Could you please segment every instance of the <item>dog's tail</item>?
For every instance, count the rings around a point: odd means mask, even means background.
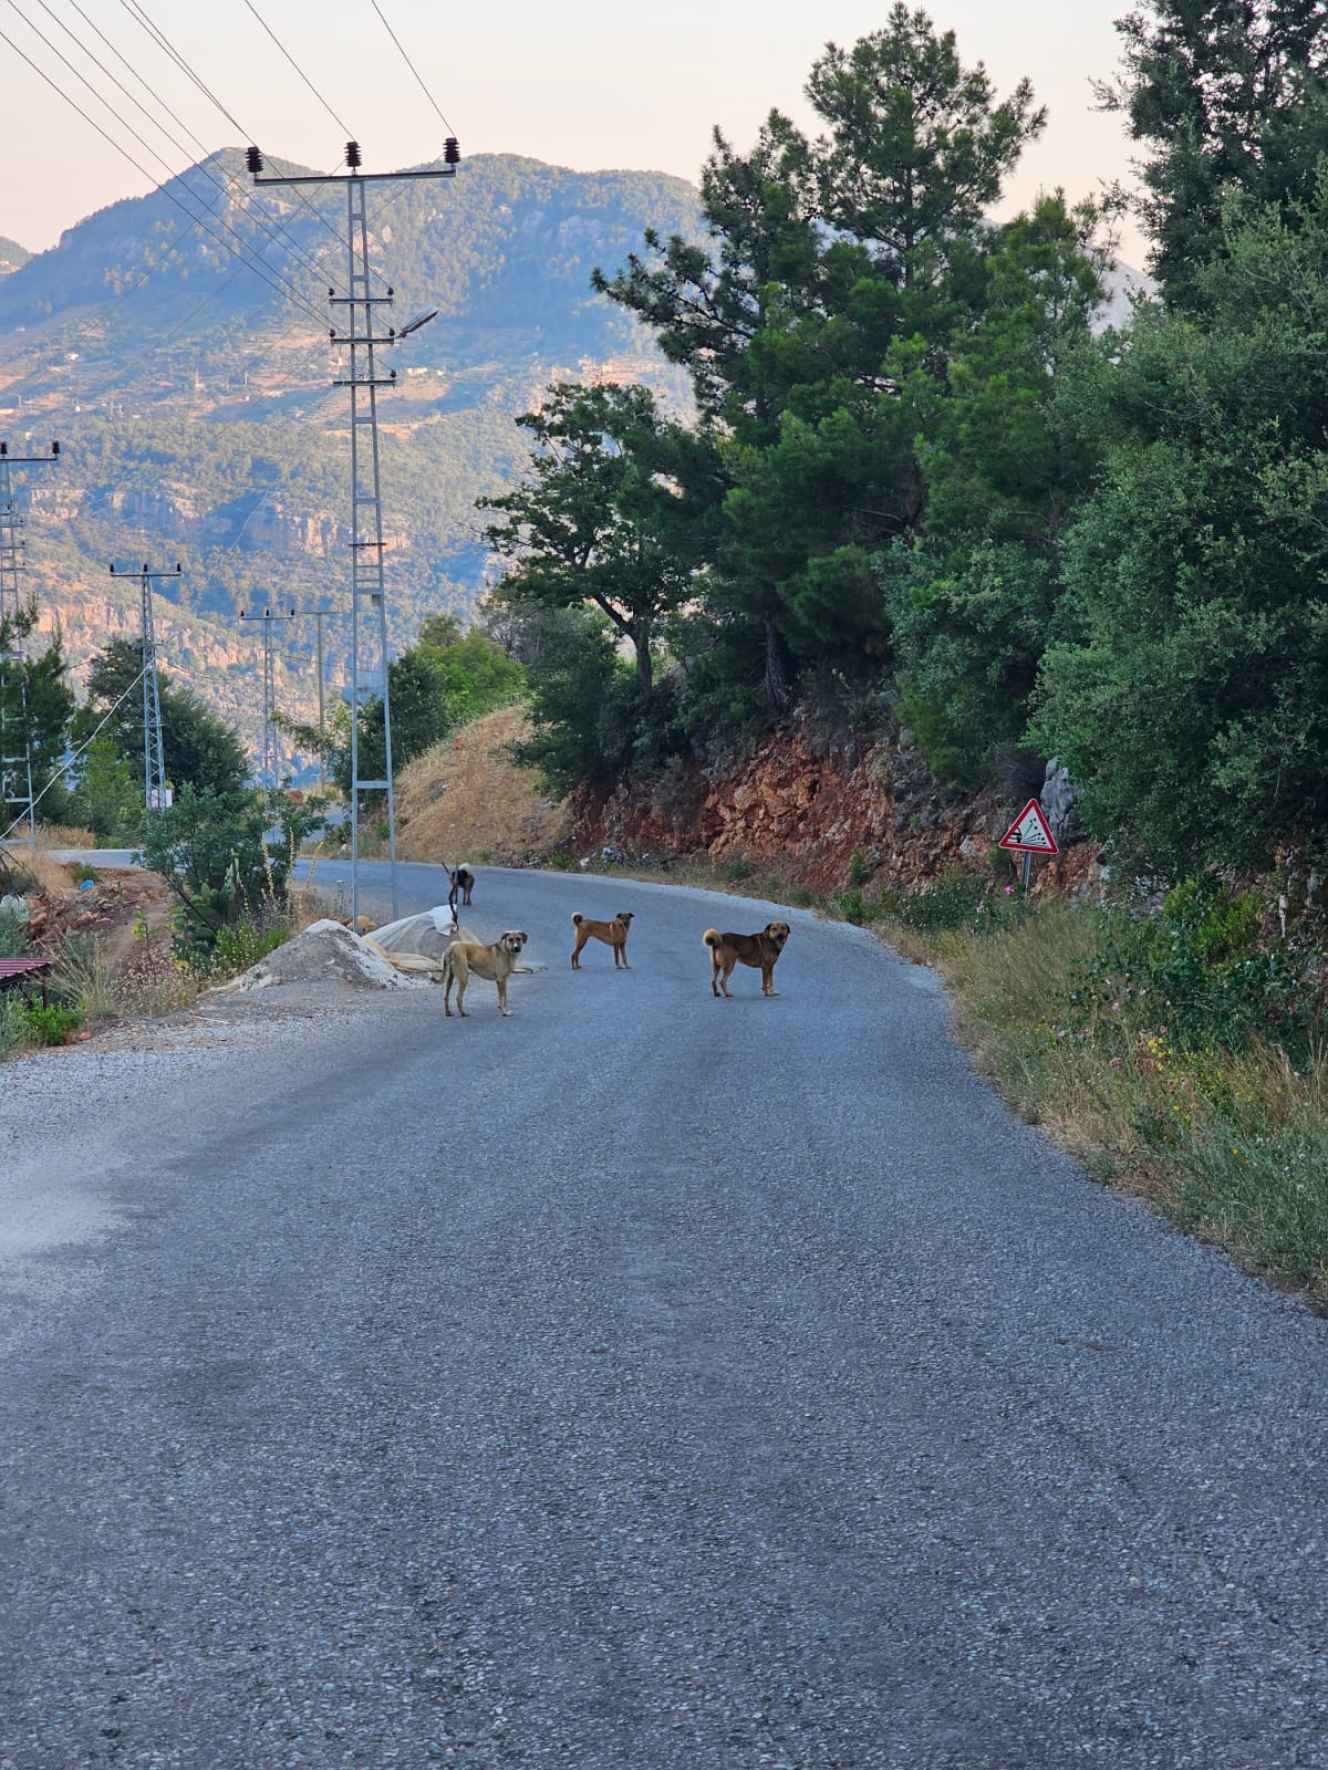
[[[720,944],[722,937],[720,933],[713,929],[708,929],[703,936],[703,942],[707,948],[713,950]]]
[[[583,915],[579,913],[573,913],[571,919],[572,925],[579,928],[584,919]]]

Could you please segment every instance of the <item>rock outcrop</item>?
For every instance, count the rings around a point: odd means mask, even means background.
[[[627,785],[607,794],[584,793],[578,801],[574,843],[581,854],[608,847],[625,853],[675,857],[702,852],[718,862],[744,861],[774,869],[818,891],[842,889],[852,878],[878,890],[889,885],[913,890],[954,870],[992,870],[996,844],[1022,803],[994,791],[968,796],[937,783],[907,731],[850,759],[821,754],[803,729],[772,735],[744,763],[712,780],[696,770],[675,773],[648,787]],[[1071,841],[1057,861],[1039,864],[1036,889],[1083,890],[1096,881],[1096,844]],[[1062,769],[1053,784],[1063,829],[1074,832],[1072,792]]]

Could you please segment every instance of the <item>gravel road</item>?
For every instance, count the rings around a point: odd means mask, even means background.
[[[602,879],[483,872],[470,919],[484,934],[525,926],[540,973],[515,980],[511,1021],[477,982],[468,1022],[443,1021],[436,992],[273,1006],[264,1030],[78,1050],[0,1070],[0,1770],[426,1766],[579,1770],[1255,1770],[1328,1765],[1325,1324],[1096,1186],[1003,1108],[950,1041],[936,981],[853,930],[797,915],[772,1002],[746,970],[731,1004],[710,998],[702,929],[760,924],[765,906]],[[570,972],[569,912],[637,912],[626,973],[598,945]],[[405,868],[404,911],[437,898],[438,870]]]

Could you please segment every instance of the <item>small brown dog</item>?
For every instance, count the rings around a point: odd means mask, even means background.
[[[457,1011],[459,1016],[468,1017],[463,1005],[465,992],[472,974],[494,981],[497,987],[500,1015],[511,1016],[507,1003],[507,979],[518,969],[517,960],[528,938],[524,931],[505,931],[495,942],[487,944],[471,941],[456,941],[449,947],[443,962],[444,1001],[445,1015],[451,1017],[450,996],[454,981],[457,987]]]
[[[712,957],[712,993],[718,998],[733,999],[727,987],[729,978],[737,962],[762,971],[762,995],[772,997],[778,993],[773,990],[773,971],[791,931],[788,923],[775,921],[757,934],[747,935],[710,929],[705,932],[703,940]]]
[[[576,932],[576,943],[571,958],[571,968],[581,969],[579,956],[590,939],[597,939],[613,947],[615,968],[631,968],[626,959],[625,948],[634,913],[622,912],[611,921],[590,920],[578,913],[570,917]]]

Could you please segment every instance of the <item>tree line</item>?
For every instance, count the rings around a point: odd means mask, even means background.
[[[817,59],[805,87],[820,130],[808,135],[775,110],[745,153],[718,132],[702,176],[703,240],[645,234],[640,251],[594,286],[652,330],[663,355],[689,372],[695,410],[671,415],[645,387],[557,387],[525,418],[533,464],[519,487],[484,503],[489,541],[507,567],[496,598],[529,671],[536,732],[524,752],[560,789],[718,760],[776,723],[809,711],[869,737],[908,727],[940,781],[968,790],[1006,778],[1014,765],[1058,756],[1072,770],[1090,832],[1175,874],[1203,865],[1265,866],[1279,842],[1321,847],[1328,815],[1328,607],[1321,589],[1328,535],[1328,283],[1328,33],[1315,0],[1250,0],[1240,8],[1158,0],[1120,22],[1122,64],[1097,97],[1124,118],[1140,155],[1141,197],[1107,185],[1088,201],[1049,191],[1009,222],[990,218],[1021,156],[1047,120],[1026,80],[1005,95],[925,13],[896,4],[883,29]],[[1147,233],[1154,289],[1120,326],[1102,323],[1115,226],[1132,202]]]

